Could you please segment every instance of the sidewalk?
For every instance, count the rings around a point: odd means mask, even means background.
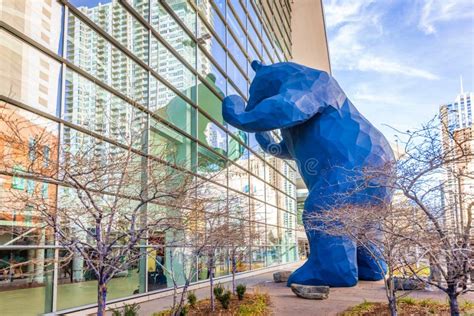
[[[288,315],[292,316],[299,315],[303,316],[310,315],[322,315],[326,316],[336,315],[348,308],[363,302],[363,300],[384,302],[386,301],[383,281],[373,282],[362,281],[354,287],[348,288],[331,288],[329,298],[321,301],[315,300],[307,300],[296,297],[285,283],[273,283],[273,272],[269,272],[236,281],[239,283],[245,283],[250,291],[257,286],[263,291],[268,292],[271,298],[273,315],[284,316]],[[172,295],[158,300],[150,301],[141,304],[140,313],[141,316],[147,316],[151,315],[155,312],[167,309],[172,305]],[[414,291],[408,296],[419,299],[430,298],[442,302],[446,302],[446,295],[442,292],[437,290],[432,292],[428,291]],[[198,299],[209,298],[209,287],[195,290]],[[474,302],[474,292],[460,297],[460,301],[469,300]],[[222,283],[224,286],[231,287],[231,283]],[[302,263],[291,266],[295,269]]]
[[[150,316],[154,313],[162,310],[169,309],[172,305],[173,296],[171,295],[159,299],[145,302],[140,304],[140,310],[139,312],[140,316]],[[273,279],[273,271],[249,277],[236,280],[236,284],[246,284],[248,291],[252,291],[252,287],[253,288],[257,286],[262,286]],[[198,300],[204,299],[210,297],[210,291],[209,287],[205,287],[198,289],[194,290]],[[299,267],[302,263],[301,262],[293,264],[286,268],[289,270],[294,270]],[[222,282],[221,284],[225,287],[231,289],[233,283],[229,282]],[[291,290],[288,287],[288,289],[291,294]],[[180,297],[178,295],[178,300]]]

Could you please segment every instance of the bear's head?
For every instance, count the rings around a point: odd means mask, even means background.
[[[316,114],[322,112],[325,107],[330,106],[339,107],[346,97],[333,78],[325,72],[290,62],[282,62],[266,66],[255,60],[251,65],[256,73],[250,87],[250,95],[247,105],[240,96],[230,95],[223,100],[222,112],[225,121],[235,127],[248,132],[258,132],[293,127],[306,121]]]

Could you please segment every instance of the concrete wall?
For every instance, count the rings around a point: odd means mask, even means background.
[[[291,20],[292,36],[292,45],[293,61],[314,68],[331,72],[328,48],[324,20],[323,9],[321,0],[292,0],[292,16]]]

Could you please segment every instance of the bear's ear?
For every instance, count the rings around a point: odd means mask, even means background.
[[[254,71],[258,71],[259,69],[263,67],[263,65],[260,61],[256,60],[254,60],[251,64],[251,66]]]

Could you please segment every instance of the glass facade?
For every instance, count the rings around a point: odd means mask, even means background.
[[[249,64],[256,58],[268,64],[291,59],[291,8],[288,0],[101,0],[36,0],[2,0],[1,16],[7,27],[0,29],[1,60],[0,91],[2,104],[16,116],[23,117],[34,124],[26,132],[33,140],[18,156],[17,169],[36,158],[35,133],[46,130],[48,139],[53,144],[98,143],[97,147],[121,144],[128,133],[123,132],[146,121],[148,137],[134,143],[136,151],[151,156],[157,153],[155,144],[166,142],[197,177],[207,177],[219,171],[219,176],[213,179],[214,193],[239,195],[241,202],[237,210],[229,212],[229,218],[244,220],[248,229],[260,237],[249,240],[249,250],[240,260],[239,271],[252,270],[295,261],[298,257],[296,236],[297,214],[295,179],[297,170],[292,162],[277,159],[261,152],[253,134],[237,130],[223,121],[220,102],[227,95],[238,94],[247,99],[249,86],[254,74]],[[17,215],[6,205],[0,205],[0,303],[3,315],[33,315],[94,303],[96,286],[79,256],[75,257],[65,267],[56,260],[67,254],[55,245],[54,236],[41,224],[41,220],[26,209]],[[110,281],[109,300],[170,287],[172,283],[156,273],[156,267],[148,262],[146,270],[131,266],[128,272]],[[12,176],[0,175],[0,197],[13,189],[48,196],[55,203],[65,203],[67,189]],[[216,276],[229,274],[229,260],[226,249],[219,249]],[[158,235],[149,240],[150,244],[164,244],[158,255],[166,262],[170,250],[166,249],[167,235]],[[58,154],[53,149],[58,146],[40,148],[42,158]],[[0,141],[0,154],[13,149]],[[197,276],[199,280],[207,279],[205,271]],[[197,268],[201,268],[202,262],[196,262]]]

